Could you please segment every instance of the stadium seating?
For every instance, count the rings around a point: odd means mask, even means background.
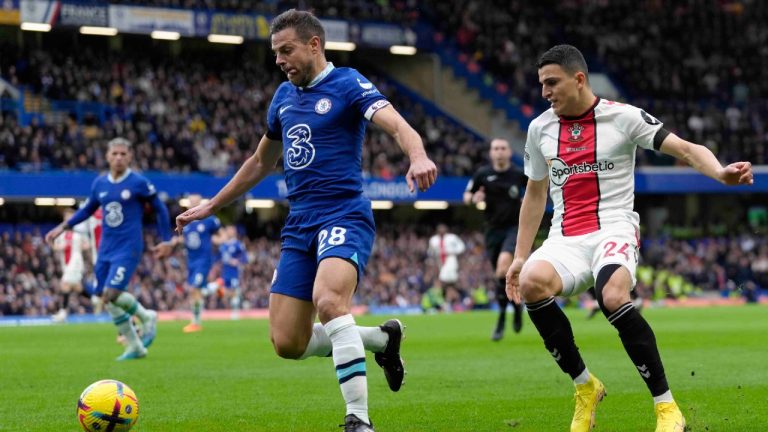
[[[101,111],[86,116],[80,123],[73,114],[60,119],[50,114],[44,121],[36,117],[27,125],[22,125],[15,112],[4,112],[0,126],[0,167],[23,171],[99,169],[104,166],[100,145],[107,139],[117,135],[124,135],[135,143],[135,162],[143,171],[186,172],[202,171],[221,175],[233,173],[252,152],[265,130],[267,108],[276,87],[284,78],[267,57],[256,60],[246,55],[230,56],[227,61],[206,61],[192,53],[177,59],[169,59],[158,54],[151,57],[125,49],[119,55],[106,53],[86,44],[70,52],[36,50],[21,56],[7,49],[7,62],[26,66],[4,68],[3,75],[6,80],[28,89],[28,98],[41,97],[47,103],[60,100],[99,104]],[[420,102],[397,91],[387,78],[367,69],[365,71],[425,139],[427,147],[444,175],[467,176],[485,159],[485,145],[480,139],[446,116],[427,114]],[[364,173],[376,177],[389,178],[407,172],[408,162],[397,144],[386,134],[372,126],[364,146]]]
[[[438,269],[427,257],[428,236],[419,234],[413,229],[405,230],[399,226],[385,226],[380,228],[374,252],[356,299],[356,303],[372,306],[380,305],[419,306],[423,292],[433,285]],[[6,231],[0,235],[0,315],[40,315],[51,314],[57,310],[58,287],[61,268],[52,251],[42,240],[42,228],[27,230]],[[139,295],[143,304],[158,310],[182,310],[187,308],[186,301],[187,297],[183,287],[186,276],[186,263],[180,251],[167,260],[160,261],[152,259],[147,250],[128,289]],[[244,267],[242,281],[245,288],[243,292],[244,308],[267,308],[270,283],[280,252],[280,242],[264,237],[253,239],[243,239],[249,254],[249,264]],[[465,232],[464,237],[468,250],[462,260],[463,270],[460,285],[467,289],[492,283],[492,272],[483,252],[482,235],[476,232]],[[90,310],[90,303],[83,298],[71,303],[72,313],[84,313]],[[213,295],[207,298],[207,308],[228,308],[223,299]],[[149,237],[147,243],[155,241]]]
[[[650,278],[644,293],[650,300],[714,294],[742,296],[757,295],[761,289],[768,289],[768,240],[760,236],[745,234],[740,236],[703,238],[695,240],[679,240],[664,238],[646,239],[643,243],[642,265],[652,270],[650,274],[639,275],[639,279]],[[400,225],[385,224],[379,227],[377,241],[364,278],[354,301],[371,307],[382,306],[419,307],[424,294],[435,285],[438,272],[436,264],[426,256],[430,228],[425,226],[407,227]],[[60,265],[50,248],[42,240],[42,228],[28,230],[5,231],[0,236],[0,315],[42,315],[54,313],[58,308]],[[146,252],[129,287],[132,292],[139,294],[144,305],[159,310],[185,310],[187,298],[183,287],[187,265],[179,250],[174,256],[164,261],[155,260]],[[245,309],[267,307],[270,282],[279,256],[280,246],[278,241],[263,236],[252,239],[243,238],[249,255],[249,263],[243,270],[243,299]],[[455,230],[465,242],[468,249],[461,259],[461,270],[458,285],[467,297],[473,289],[494,286],[492,270],[484,254],[482,233],[471,230]],[[90,303],[83,297],[71,304],[71,313],[84,313],[90,311]],[[207,309],[229,307],[223,299],[213,295],[207,298]],[[452,306],[459,309],[472,307],[471,301]],[[148,236],[147,241],[151,245],[155,240]]]
[[[765,54],[763,35],[755,29],[768,18],[768,6],[758,2],[718,2],[699,7],[662,8],[653,2],[645,4],[643,14],[634,13],[638,3],[626,0],[606,2],[563,1],[552,7],[516,0],[440,2],[399,0],[383,1],[344,0],[311,2],[316,14],[329,18],[366,19],[403,23],[426,20],[438,30],[437,39],[445,38],[458,48],[457,59],[494,84],[499,93],[521,105],[543,110],[534,64],[538,55],[554,44],[568,42],[583,48],[593,70],[610,73],[629,101],[649,110],[682,136],[711,147],[722,160],[748,159],[757,164],[768,163],[764,120],[768,112],[760,56]],[[264,130],[266,109],[276,86],[284,79],[268,55],[256,49],[236,49],[211,59],[192,49],[172,54],[162,45],[148,53],[136,50],[126,35],[126,45],[119,55],[85,39],[62,50],[22,47],[6,42],[0,47],[0,70],[4,79],[22,89],[30,111],[48,113],[21,119],[5,102],[0,120],[0,168],[27,172],[53,170],[93,170],[105,167],[101,146],[106,139],[122,134],[136,143],[136,165],[144,171],[232,173],[250,154]],[[643,252],[653,298],[717,292],[741,295],[768,287],[768,242],[755,234],[686,240],[660,238],[644,239]],[[436,267],[426,258],[427,227],[381,226],[374,254],[356,300],[359,304],[420,306],[422,294],[434,285]],[[0,235],[0,314],[45,315],[57,310],[59,264],[41,238],[42,231],[21,232],[10,230]],[[430,114],[419,100],[405,95],[386,75],[386,67],[375,69],[356,64],[420,132],[442,175],[468,176],[485,160],[485,142],[448,117]],[[145,256],[131,286],[148,306],[162,310],[185,309],[184,262],[180,255],[161,263]],[[279,243],[269,236],[245,241],[252,258],[244,276],[246,307],[266,307],[269,283],[279,252]],[[390,137],[371,126],[363,151],[364,174],[386,179],[406,172],[408,162]],[[120,3],[272,14],[289,6],[305,7],[304,2],[211,0],[152,0]],[[491,269],[482,252],[482,237],[476,231],[458,230],[467,244],[460,285],[467,289],[492,285]],[[666,164],[670,161],[641,151],[638,164]],[[73,302],[73,312],[87,312],[91,306],[85,300]],[[228,306],[216,296],[208,298],[208,308]],[[696,27],[706,22],[711,31],[704,34]],[[57,106],[69,115],[54,115]],[[687,56],[678,55],[684,45]],[[554,22],[570,23],[560,28]]]
[[[569,43],[582,49],[593,71],[606,72],[621,89],[629,102],[644,108],[666,123],[667,127],[685,137],[712,148],[721,160],[750,160],[757,164],[768,164],[764,118],[768,113],[762,67],[759,59],[765,50],[765,39],[760,29],[768,16],[768,6],[761,2],[715,2],[689,3],[672,6],[663,2],[650,2],[641,6],[632,1],[591,2],[567,1],[544,5],[522,1],[488,1],[462,0],[459,4],[426,0],[424,17],[428,17],[438,30],[460,50],[460,60],[490,74],[499,92],[523,106],[533,106],[537,114],[548,107],[541,98],[534,65],[539,55],[557,43]],[[655,158],[642,153],[638,164],[668,164],[671,160]],[[568,23],[560,28],[551,23]]]

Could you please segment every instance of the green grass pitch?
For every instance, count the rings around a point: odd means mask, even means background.
[[[343,418],[344,407],[330,358],[290,361],[277,358],[268,340],[267,321],[208,321],[202,334],[182,334],[183,322],[161,322],[157,339],[146,359],[121,363],[113,361],[123,348],[115,344],[115,329],[110,325],[70,325],[47,327],[0,328],[0,431],[78,431],[75,401],[89,383],[106,378],[122,380],[134,389],[140,401],[140,417],[134,431],[151,432],[192,431],[334,431]],[[508,330],[504,339],[496,344],[489,339],[495,315],[485,312],[404,317],[407,328],[403,351],[408,374],[401,392],[391,393],[370,353],[368,357],[369,406],[377,431],[566,431],[572,414],[572,383],[556,366],[528,320],[519,336]],[[759,306],[694,309],[648,309],[643,312],[655,330],[671,387],[693,432],[720,431],[768,431],[768,308]],[[579,347],[589,368],[606,384],[608,395],[598,410],[596,431],[653,431],[655,422],[652,402],[643,382],[625,354],[614,329],[601,316],[587,322],[583,310],[568,310]],[[357,318],[361,325],[376,325],[385,318],[367,316]]]

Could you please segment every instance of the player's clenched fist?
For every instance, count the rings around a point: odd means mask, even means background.
[[[437,176],[437,167],[426,155],[412,161],[409,170],[406,175],[406,181],[411,192],[415,192],[415,186],[421,191],[425,191],[435,183]]]
[[[730,164],[723,168],[719,174],[720,180],[727,185],[752,185],[754,181],[753,177],[752,166],[751,162],[736,162]]]

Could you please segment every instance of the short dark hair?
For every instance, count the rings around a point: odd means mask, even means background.
[[[289,28],[293,28],[301,41],[307,43],[311,38],[315,36],[319,37],[322,46],[324,49],[325,41],[325,32],[320,20],[310,12],[306,11],[301,11],[294,9],[290,9],[278,15],[272,20],[270,28],[270,37],[276,33]]]
[[[537,65],[538,69],[550,64],[555,64],[561,66],[563,70],[570,74],[574,74],[579,71],[584,73],[588,78],[588,66],[581,52],[575,47],[571,45],[564,44],[554,46],[544,53],[539,59]]]

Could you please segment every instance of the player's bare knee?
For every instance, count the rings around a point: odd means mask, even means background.
[[[544,299],[550,296],[549,292],[550,292],[549,282],[528,273],[525,273],[520,275],[520,290],[524,301],[528,303],[539,301]]]
[[[319,319],[323,323],[325,323],[340,316],[345,315],[349,313],[349,309],[344,303],[343,299],[337,296],[327,295],[319,298],[314,301],[318,314]]]
[[[276,338],[275,336],[271,336],[271,341],[273,345],[275,352],[279,357],[287,359],[299,359],[303,354],[306,349],[306,344],[302,347],[298,344],[293,341],[288,340],[284,338]]]
[[[609,264],[601,268],[596,278],[595,285],[596,299],[602,310],[607,315],[615,311],[624,304],[630,301],[629,288],[629,276],[626,271],[619,264]]]
[[[603,306],[607,311],[611,312],[615,311],[624,304],[630,301],[630,297],[627,288],[616,284],[607,284],[602,291],[602,300]]]
[[[109,303],[116,301],[122,292],[113,288],[107,288],[104,293],[104,300]]]

